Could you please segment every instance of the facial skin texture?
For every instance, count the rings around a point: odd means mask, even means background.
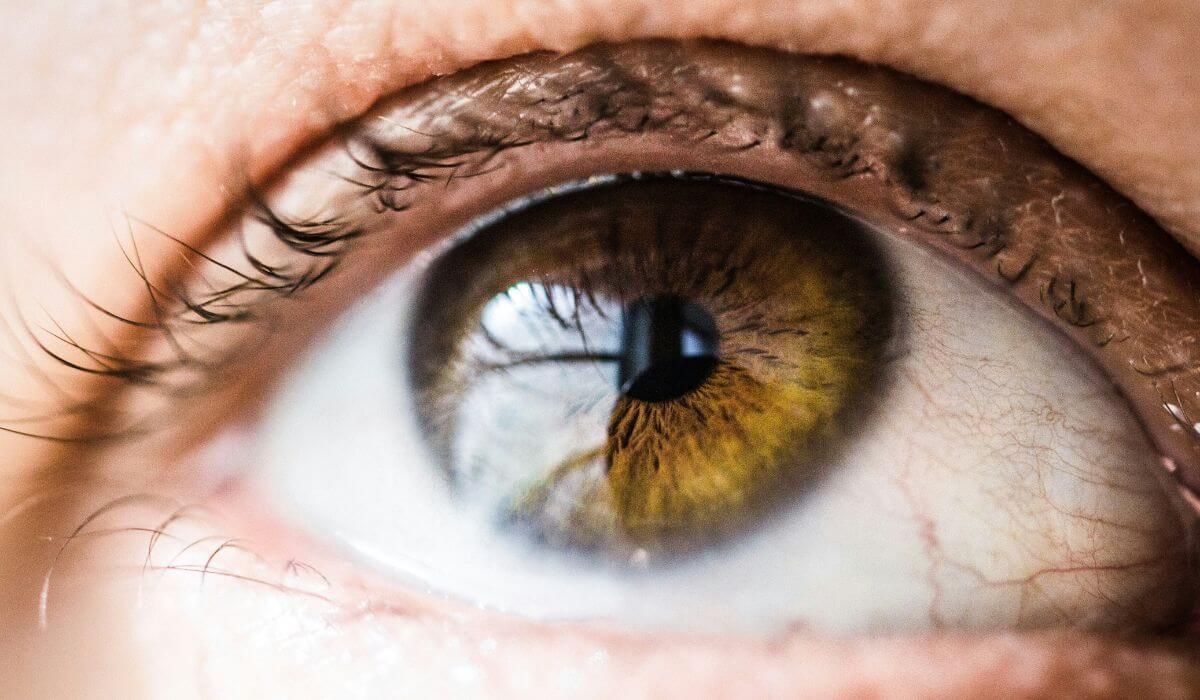
[[[4,98],[0,102],[0,201],[6,224],[0,235],[6,277],[38,255],[51,257],[68,278],[102,302],[124,309],[138,300],[138,283],[112,240],[127,211],[197,245],[216,234],[216,223],[240,192],[241,174],[263,179],[334,124],[354,118],[380,97],[404,85],[486,59],[543,48],[568,49],[599,39],[713,36],[802,52],[842,53],[905,70],[1003,109],[1109,181],[1196,252],[1200,243],[1200,75],[1194,69],[1193,47],[1200,44],[1200,12],[1191,1],[1095,3],[1067,0],[1007,3],[875,2],[502,2],[315,2],[235,3],[205,8],[164,3],[65,3],[55,9],[11,1],[0,13]],[[715,643],[614,642],[595,670],[580,674],[589,692],[662,689],[681,696],[756,691],[745,678],[782,694],[836,690],[944,691],[1059,682],[1103,692],[1144,675],[1165,691],[1188,671],[1164,656],[1110,648],[1099,642],[1005,638],[915,644],[870,642],[846,652],[812,642],[731,649]],[[0,658],[24,660],[1,670],[15,695],[69,692],[74,681],[98,694],[126,689],[149,696],[194,687],[197,676],[253,694],[257,688],[284,691],[303,661],[272,659],[270,643],[233,655],[221,621],[264,607],[258,593],[224,585],[184,615],[152,607],[122,614],[112,600],[80,598],[53,645],[30,626],[7,625]],[[326,690],[352,677],[423,696],[453,679],[463,657],[486,668],[489,682],[527,689],[533,668],[584,667],[598,645],[576,632],[552,633],[526,625],[480,620],[460,611],[450,623],[388,622],[385,645],[359,639],[352,648],[376,653],[320,664]],[[0,438],[0,501],[15,498],[44,469],[69,457],[69,447],[9,435]],[[4,518],[0,591],[3,619],[28,619],[32,603],[24,546],[32,524]],[[123,643],[129,617],[151,618],[148,623],[184,641],[165,658],[148,658],[155,648]],[[62,313],[79,303],[50,278],[23,279],[16,293]],[[36,391],[28,364],[8,356],[0,366],[0,387],[20,397]],[[413,661],[376,674],[386,647]],[[174,455],[142,455],[145,464],[170,464]],[[484,651],[499,638],[504,652],[492,655]],[[300,691],[320,693],[320,682]],[[169,263],[151,257],[151,269]]]

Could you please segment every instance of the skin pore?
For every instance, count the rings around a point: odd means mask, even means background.
[[[1132,199],[1192,251],[1200,250],[1200,89],[1191,48],[1200,43],[1200,16],[1191,2],[900,2],[510,2],[483,0],[451,2],[239,2],[211,8],[152,3],[70,3],[54,9],[12,2],[0,10],[5,98],[0,103],[3,145],[0,192],[7,223],[0,237],[6,278],[41,255],[99,303],[126,310],[139,302],[139,283],[113,240],[125,211],[199,247],[220,233],[218,223],[243,192],[243,182],[268,178],[295,154],[402,86],[486,60],[541,49],[567,50],[598,40],[619,41],[642,37],[714,37],[808,53],[837,53],[891,66],[968,94],[1009,113]],[[392,618],[372,628],[386,643],[349,633],[315,642],[310,652],[324,660],[298,693],[334,692],[356,677],[363,692],[437,695],[443,684],[469,695],[471,685],[453,684],[462,658],[478,661],[492,684],[526,697],[548,668],[574,669],[577,684],[599,697],[630,689],[650,695],[815,694],[876,689],[947,692],[1012,685],[1021,690],[1089,679],[1098,694],[1128,683],[1167,690],[1187,677],[1186,665],[1158,652],[1132,651],[1076,636],[829,642],[805,638],[778,645],[679,640],[664,644],[574,630],[550,630],[476,613],[433,624],[422,614]],[[201,682],[214,694],[288,693],[302,662],[257,650],[239,658],[219,649],[271,595],[227,585],[205,600],[207,615],[156,608],[117,611],[82,594],[71,619],[42,647],[35,624],[9,626],[0,642],[0,657],[24,661],[0,671],[17,695],[69,692],[75,682],[101,695],[130,687],[147,696],[171,694]],[[0,518],[0,615],[29,620],[38,571],[24,572],[29,522]],[[0,502],[10,503],[50,466],[70,459],[72,447],[10,435],[0,436]],[[28,275],[11,284],[18,304],[38,303],[68,317],[79,302],[53,279]],[[36,396],[35,370],[56,371],[45,357],[0,361],[0,385],[7,396]],[[157,615],[179,647],[149,648],[124,637],[125,620]],[[138,454],[139,464],[171,465],[175,454]],[[151,271],[170,265],[167,249],[145,261]],[[407,659],[390,667],[380,660],[388,648]]]

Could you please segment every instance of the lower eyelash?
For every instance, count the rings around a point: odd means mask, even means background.
[[[175,573],[194,575],[198,586],[203,586],[208,579],[220,579],[238,584],[264,587],[285,595],[329,604],[331,613],[353,603],[337,597],[330,579],[315,567],[295,559],[280,560],[268,557],[250,542],[240,537],[222,534],[229,525],[226,518],[207,505],[182,503],[173,495],[138,491],[119,496],[106,495],[131,487],[108,483],[75,482],[38,493],[26,501],[27,507],[7,513],[9,525],[30,521],[23,530],[42,529],[49,512],[57,522],[65,511],[82,513],[71,527],[39,538],[43,544],[36,568],[40,570],[36,617],[40,630],[51,629],[61,614],[57,602],[59,589],[79,575],[104,576],[116,580],[127,573],[147,594],[160,584],[162,576]],[[132,559],[139,548],[121,549],[121,556],[130,558],[114,571],[113,545],[143,541],[139,562]]]

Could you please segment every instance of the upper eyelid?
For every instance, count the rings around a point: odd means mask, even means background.
[[[681,138],[707,140],[711,135],[684,124],[680,130],[674,114],[655,120],[637,114],[637,104],[662,98],[684,110],[689,102],[678,94],[721,96],[746,111],[750,106],[704,76],[696,75],[665,90],[654,75],[645,80],[586,50],[564,60],[546,56],[519,59],[497,78],[486,65],[456,75],[453,84],[470,89],[469,95],[426,90],[415,112],[418,118],[434,113],[451,114],[460,131],[441,133],[397,125],[387,100],[377,112],[339,135],[357,171],[346,183],[357,188],[358,203],[369,203],[374,212],[406,209],[424,187],[473,174],[471,168],[485,169],[497,154],[535,142],[581,139],[600,123],[630,132],[672,128]],[[264,197],[252,196],[246,219],[268,228],[289,253],[288,259],[266,261],[247,247],[235,262],[217,259],[179,239],[172,239],[187,255],[233,274],[234,281],[196,296],[179,285],[162,287],[151,301],[161,322],[155,329],[169,342],[176,327],[246,322],[274,297],[289,296],[319,281],[364,232],[370,211],[292,219],[275,212]],[[941,204],[937,195],[919,197],[905,170],[920,140],[903,133],[899,149],[857,148],[855,143],[801,142],[788,145],[815,156],[829,171],[844,176],[862,175],[877,178],[905,193],[913,218],[951,235],[994,235],[985,227],[961,226],[983,211],[956,211]],[[140,363],[135,355],[117,357],[118,372],[97,367],[119,381],[140,385],[164,369],[160,361]],[[580,88],[577,74],[564,82],[535,68],[549,64],[560,67],[571,62],[590,79]],[[788,142],[787,125],[768,109],[755,115],[774,126],[775,144]],[[1070,279],[1060,305],[1069,315],[1082,312]],[[182,366],[208,364],[179,353],[173,361]],[[753,137],[727,146],[734,150],[759,146]],[[175,308],[162,315],[161,299],[170,299]],[[722,104],[711,104],[705,108],[720,116]],[[1026,270],[1019,264],[1010,273],[1019,277]],[[967,246],[987,244],[987,240],[966,241]],[[143,327],[146,321],[117,317]],[[633,104],[633,115],[618,110]],[[545,89],[547,97],[537,100],[537,91]],[[1087,317],[1078,316],[1079,325],[1087,325]],[[96,361],[84,351],[83,361]]]
[[[147,222],[130,218],[130,246],[121,250],[138,281],[145,289],[151,311],[148,317],[132,318],[92,304],[103,317],[139,331],[150,331],[174,346],[179,327],[246,322],[273,296],[289,296],[316,283],[330,271],[345,251],[345,244],[363,234],[358,222],[342,215],[289,219],[273,210],[266,195],[249,188],[243,218],[265,226],[292,256],[266,263],[243,242],[239,259],[224,261]],[[539,85],[553,86],[559,94],[541,103],[547,118],[559,113],[567,99],[590,105],[593,113],[578,111],[566,125],[550,121],[535,140],[575,140],[604,119],[608,103],[625,95],[636,95],[645,100],[661,89],[651,81],[620,73],[614,64],[591,66],[602,68],[580,87],[577,82],[555,85],[554,75],[547,77],[518,63],[516,68],[480,81],[464,80],[471,92],[436,90],[420,104],[419,112],[444,111],[474,124],[467,134],[443,134],[407,129],[422,142],[406,150],[369,134],[372,117],[338,129],[345,151],[367,182],[344,176],[381,210],[401,211],[410,206],[418,187],[466,176],[458,159],[483,153],[483,163],[506,149],[522,146],[535,139],[513,137],[520,121],[505,98],[517,93],[488,98],[488,91],[537,80]],[[80,346],[69,336],[51,332],[49,341],[66,344],[62,355],[41,342],[36,343],[63,365],[130,385],[154,384],[160,376],[179,369],[215,364],[188,355],[181,347],[167,360],[141,360],[137,355]],[[159,283],[150,279],[141,264],[135,229],[177,244],[184,256],[232,274],[233,280],[224,285],[187,293],[180,282]],[[77,413],[89,411],[86,401],[68,410]],[[354,153],[364,147],[374,164]],[[487,67],[475,67],[458,75],[485,72]],[[396,123],[382,114],[376,117],[392,128]],[[65,355],[73,350],[83,355],[72,360]],[[483,119],[470,115],[476,105]],[[638,124],[632,131],[648,128],[650,124]],[[706,91],[717,89],[711,85],[698,85]],[[843,166],[836,158],[831,164],[835,169]]]

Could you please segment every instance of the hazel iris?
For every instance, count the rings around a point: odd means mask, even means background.
[[[878,385],[892,328],[892,297],[884,262],[859,224],[820,203],[740,182],[647,176],[609,180],[547,195],[488,222],[434,261],[419,292],[407,363],[424,435],[453,488],[517,532],[551,545],[614,560],[679,557],[751,528],[774,508],[803,497],[804,486],[818,477]]]

